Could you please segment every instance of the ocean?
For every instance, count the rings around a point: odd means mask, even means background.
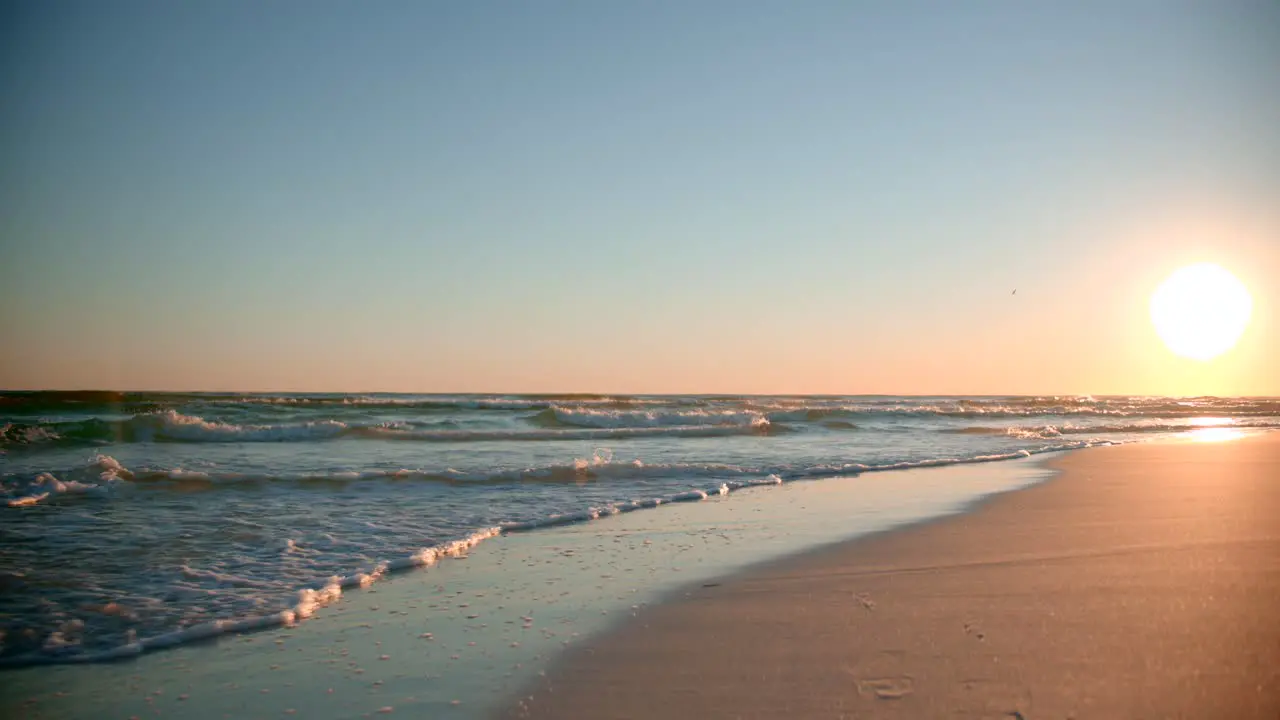
[[[1099,445],[1178,435],[1236,433],[1280,427],[1280,400],[1250,398],[482,395],[3,392],[0,400],[0,665],[116,659],[227,633],[300,622],[355,588],[459,554],[493,537],[727,494],[745,488],[808,481],[857,484],[875,476],[893,485],[890,470],[994,462]]]

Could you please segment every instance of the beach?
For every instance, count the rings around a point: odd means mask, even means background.
[[[0,715],[17,719],[180,716],[186,718],[366,718],[385,710],[398,716],[467,720],[493,716],[543,672],[564,650],[627,622],[645,607],[765,561],[785,559],[869,533],[889,531],[970,508],[981,498],[1030,486],[1049,476],[1034,458],[995,463],[954,465],[767,486],[583,522],[558,525],[497,537],[428,568],[395,574],[363,590],[353,589],[303,623],[246,634],[222,634],[118,662],[33,666],[4,671],[0,692]]]
[[[8,3],[0,138],[7,138],[0,240],[0,720],[308,720],[585,718],[1280,718],[1280,222],[1279,2],[1069,3],[384,3],[372,13],[351,3],[151,2]]]
[[[811,718],[1161,718],[1280,718],[1280,434],[1216,442],[1164,442],[1093,449],[1061,456],[1051,464],[1061,475],[1028,489],[996,496],[975,511],[817,551],[689,590],[665,603],[645,609],[613,631],[569,652],[505,711],[508,718]]]
[[[1276,539],[1278,435],[1208,424],[1148,442],[1064,452],[1024,453],[1003,461],[931,461],[835,475],[743,477],[750,485],[707,484],[656,505],[620,505],[519,526],[420,564],[379,572],[317,605],[310,616],[247,633],[188,624],[171,646],[156,645],[117,662],[35,663],[2,671],[0,714],[14,718],[249,717],[367,718],[383,714],[463,720],[494,717],[1015,717],[1198,717],[1200,704],[1239,709],[1236,717],[1276,716]],[[425,520],[414,503],[385,500],[451,492],[455,486],[370,478],[346,488],[272,480],[247,483],[208,471],[198,490],[183,486],[191,474],[174,470],[163,480],[114,480],[100,494],[74,493],[10,512],[41,511],[46,519],[92,517],[151,498],[171,504],[215,501],[317,503],[333,498],[406,525]],[[651,468],[616,460],[550,485],[526,481],[479,492],[531,499],[587,493],[652,491],[655,486],[622,486],[609,473]],[[208,598],[247,590],[224,574],[205,591]],[[830,435],[791,433],[809,448],[833,445]],[[305,533],[281,551],[285,559],[310,549]],[[908,434],[885,429],[885,437],[970,437],[969,433]],[[678,447],[726,453],[719,439]],[[256,522],[279,532],[291,532],[283,516]],[[325,451],[334,455],[355,449],[347,443]],[[151,451],[138,442],[116,452]],[[250,528],[241,514],[230,530]]]
[[[539,529],[784,483],[824,479],[880,487],[877,475],[907,469],[990,463],[1103,444],[1133,442],[1220,427],[1243,431],[1280,427],[1280,401],[1257,398],[1060,397],[452,395],[305,393],[0,392],[0,609],[0,667],[128,656],[243,628],[307,618],[343,593],[446,556],[503,532]],[[864,531],[855,523],[837,523],[826,530],[842,539]],[[906,488],[880,495],[886,508],[914,495]],[[858,517],[878,518],[879,509],[868,506]]]

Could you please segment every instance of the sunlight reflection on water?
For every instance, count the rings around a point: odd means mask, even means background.
[[[1190,433],[1192,440],[1196,442],[1220,442],[1239,439],[1245,437],[1247,433],[1238,429],[1227,427],[1201,427]]]

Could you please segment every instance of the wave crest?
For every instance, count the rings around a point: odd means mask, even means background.
[[[672,427],[714,426],[764,427],[771,421],[763,414],[749,410],[681,409],[647,410],[614,410],[577,407],[553,406],[534,415],[530,420],[533,424],[544,427],[571,427],[611,429]]]
[[[1223,427],[1239,430],[1263,430],[1280,428],[1280,419],[1267,419],[1249,418],[1243,419],[1198,417],[1179,422],[1171,422],[1154,419],[1126,422],[1079,425],[1070,424],[1035,426],[1014,425],[1008,426],[969,426],[957,428],[941,428],[938,432],[949,434],[1003,436],[1024,439],[1048,439],[1071,435],[1089,435],[1093,436],[1119,434],[1181,433],[1192,432],[1210,427]]]
[[[349,423],[331,419],[281,424],[239,424],[207,419],[170,410],[136,415],[126,420],[110,421],[96,418],[40,424],[8,423],[0,427],[0,447],[35,447],[63,445],[156,442],[209,443],[262,442],[311,442],[347,438],[433,442],[552,441],[619,439],[660,436],[683,437],[714,437],[749,434],[765,435],[786,432],[791,429],[758,416],[751,422],[716,422],[691,416],[688,423],[669,422],[659,416],[651,423],[630,424],[624,419],[613,422],[603,420],[596,424],[557,421],[549,409],[540,413],[532,429],[425,429],[403,422]],[[600,413],[601,418],[612,417],[607,413]]]
[[[786,481],[827,478],[881,471],[997,461],[1109,443],[1090,438],[991,454],[900,461],[746,466],[711,462],[673,463],[644,463],[639,459],[617,460],[610,450],[598,450],[591,458],[578,458],[569,463],[473,472],[452,469],[386,469],[342,470],[290,473],[262,473],[196,470],[180,468],[130,470],[108,455],[98,455],[84,467],[39,473],[29,478],[9,476],[0,481],[0,492],[8,507],[21,507],[42,503],[67,495],[109,495],[109,491],[131,485],[168,486],[185,491],[224,489],[282,483],[316,486],[341,486],[370,481],[421,482],[474,486],[534,483],[573,484],[671,478],[730,480],[776,476]]]

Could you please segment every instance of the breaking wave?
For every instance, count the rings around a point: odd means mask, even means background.
[[[287,608],[270,613],[214,620],[143,638],[131,634],[127,643],[105,648],[84,649],[83,643],[84,621],[71,620],[65,623],[47,637],[39,650],[0,658],[0,667],[114,661],[138,656],[145,652],[205,640],[223,635],[293,625],[314,615],[320,608],[338,601],[345,590],[368,587],[389,574],[432,566],[445,558],[462,556],[481,542],[501,534],[499,527],[478,530],[464,537],[420,550],[398,558],[379,562],[367,572],[358,572],[345,576],[333,576],[320,588],[301,588]],[[216,572],[196,570],[184,565],[181,569],[184,577],[216,583],[254,587],[253,581]]]
[[[105,496],[121,486],[170,484],[185,491],[258,485],[291,484],[326,486],[376,481],[439,483],[464,486],[515,485],[529,483],[576,484],[671,478],[734,480],[741,478],[776,476],[786,481],[818,479],[882,471],[999,461],[1097,445],[1092,439],[1047,445],[1039,445],[1002,453],[871,463],[769,464],[749,466],[720,463],[645,463],[638,459],[618,460],[607,450],[598,450],[595,456],[570,463],[474,472],[452,469],[379,469],[284,473],[263,473],[192,470],[181,468],[131,470],[109,455],[98,455],[84,466],[63,471],[46,471],[31,476],[11,475],[0,478],[0,498],[9,507],[24,507],[69,496],[88,495]]]
[[[647,428],[703,426],[764,426],[770,423],[769,417],[753,411],[696,409],[686,410],[605,410],[579,407],[575,408],[557,406],[542,411],[531,418],[532,423],[544,427],[623,428]]]
[[[1158,420],[1147,420],[1125,423],[1101,423],[1085,425],[1073,425],[1069,424],[1036,426],[1013,425],[1009,426],[969,426],[957,428],[941,428],[936,431],[947,434],[970,435],[1003,436],[1024,439],[1046,439],[1072,435],[1088,435],[1092,436],[1122,434],[1181,433],[1219,427],[1226,427],[1237,430],[1257,430],[1280,429],[1280,419],[1195,417],[1179,422],[1166,422]]]
[[[161,442],[201,443],[288,442],[311,442],[348,438],[434,442],[535,441],[621,439],[633,437],[671,436],[676,437],[714,437],[743,434],[765,435],[786,432],[787,428],[759,417],[753,422],[706,422],[691,414],[684,422],[661,422],[629,424],[624,420],[616,423],[533,422],[534,427],[526,429],[423,429],[406,422],[351,423],[332,419],[278,424],[240,424],[207,419],[167,410],[137,415],[124,420],[90,419],[31,424],[12,422],[0,425],[0,447],[37,447],[49,445]]]

